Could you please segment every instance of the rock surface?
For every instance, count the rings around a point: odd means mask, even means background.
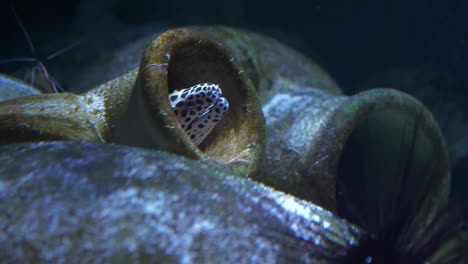
[[[330,263],[338,261],[352,245],[356,244],[364,232],[318,207],[252,181],[231,176],[200,162],[165,153],[115,145],[77,142],[51,142],[30,144],[4,145],[0,149],[0,259],[10,262],[98,263],[174,263],[285,263],[289,262],[314,263]]]

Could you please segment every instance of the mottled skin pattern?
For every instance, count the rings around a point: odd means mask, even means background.
[[[203,83],[181,90],[172,92],[168,97],[172,108],[181,126],[196,145],[200,144],[212,130],[221,119],[229,108],[229,104],[226,98],[222,97],[222,92],[220,88],[217,84]]]

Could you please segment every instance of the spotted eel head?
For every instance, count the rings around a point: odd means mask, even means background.
[[[202,84],[198,84],[189,88],[183,89],[169,94],[169,101],[178,121],[189,137],[197,146],[203,141],[225,114],[229,107],[228,101],[222,96],[222,92],[220,88],[217,84],[206,83]]]

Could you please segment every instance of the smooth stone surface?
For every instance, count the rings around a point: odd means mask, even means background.
[[[99,263],[190,263],[337,263],[364,233],[360,230],[319,207],[251,181],[230,176],[221,171],[200,162],[165,153],[107,144],[76,142],[50,142],[43,143],[8,145],[0,147],[0,249],[0,259],[12,262]]]

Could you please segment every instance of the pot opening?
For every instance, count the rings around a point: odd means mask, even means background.
[[[336,200],[339,214],[356,224],[366,227],[371,231],[377,232],[411,215],[415,215],[425,199],[438,188],[444,174],[444,152],[441,148],[440,139],[436,138],[434,131],[425,121],[421,113],[414,114],[406,109],[394,109],[388,108],[366,113],[362,120],[355,126],[344,146],[338,168]]]
[[[244,114],[246,105],[250,103],[247,94],[247,83],[241,78],[238,67],[234,64],[228,52],[216,43],[204,39],[194,38],[182,42],[173,48],[169,62],[168,73],[168,85],[169,93],[178,90],[191,87],[197,84],[206,83],[218,84],[222,91],[222,96],[228,100],[229,104],[229,108],[222,119],[216,125],[209,135],[198,145],[199,149],[211,158],[223,163],[226,163],[236,158],[252,138],[251,134],[256,132],[249,123],[248,116]]]

